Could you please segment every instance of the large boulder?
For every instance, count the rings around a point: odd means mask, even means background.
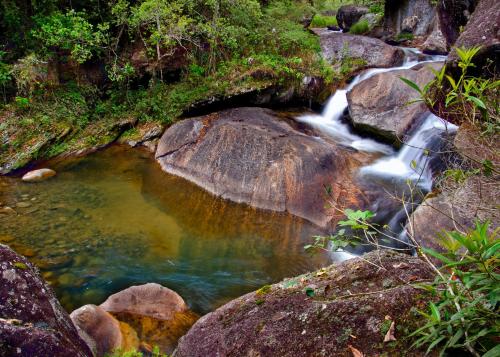
[[[437,13],[436,8],[429,0],[385,0],[384,25],[387,32],[393,36],[396,36],[403,32],[410,33],[416,36],[425,36],[430,33],[434,19]]]
[[[399,355],[408,349],[408,341],[403,338],[415,328],[417,314],[414,309],[425,309],[428,300],[423,291],[413,286],[412,282],[432,279],[431,269],[417,258],[388,251],[376,251],[357,258],[263,288],[232,301],[200,319],[180,341],[174,357],[231,356],[294,356],[352,356],[355,349],[366,356],[385,355]]]
[[[37,269],[25,258],[17,254],[8,247],[0,244],[0,356],[20,356],[31,357],[35,356],[72,357],[87,357],[92,356],[92,352],[84,341],[80,338],[76,329],[68,315],[61,306],[50,288],[42,279]]]
[[[99,308],[109,313],[119,320],[122,335],[126,341],[126,335],[123,324],[136,340],[152,346],[158,346],[163,353],[171,353],[174,349],[179,338],[184,335],[196,320],[197,316],[189,310],[183,299],[174,291],[155,283],[150,283],[138,286],[133,286],[110,296]],[[134,343],[122,343],[122,348],[135,347]]]
[[[325,207],[325,187],[331,187],[332,195],[346,201],[356,201],[354,186],[350,180],[350,171],[358,163],[343,149],[318,138],[303,134],[271,111],[263,108],[237,108],[205,116],[188,119],[176,123],[165,132],[158,146],[156,157],[164,171],[185,178],[218,196],[235,202],[246,203],[254,207],[282,212],[287,211],[292,214],[306,219],[320,226],[325,226],[331,221],[331,213]]]
[[[385,141],[398,146],[415,122],[425,114],[428,110],[425,104],[421,102],[408,104],[418,98],[418,93],[402,81],[400,77],[406,78],[416,83],[421,87],[433,79],[434,75],[430,69],[431,67],[437,70],[442,67],[442,63],[434,63],[430,64],[421,64],[409,69],[391,71],[377,74],[357,84],[347,95],[350,117],[356,130],[370,133]]]
[[[465,27],[471,16],[477,4],[478,0],[440,0],[438,4],[438,12],[440,27],[449,47],[453,45],[459,36],[461,29]]]
[[[380,67],[385,68],[397,66],[403,63],[405,55],[403,49],[389,45],[378,39],[365,36],[339,33],[320,29],[314,29],[315,33],[319,35],[323,56],[328,61],[332,63],[341,61],[347,57],[351,59],[361,59],[364,63],[364,67]]]
[[[445,55],[449,50],[449,45],[442,30],[442,27],[440,23],[440,18],[437,16],[435,16],[432,26],[432,30],[421,47],[424,53],[432,54]]]
[[[500,1],[496,0],[480,0],[473,13],[470,20],[467,24],[455,43],[455,47],[461,47],[470,48],[480,46],[481,50],[476,55],[473,60],[478,70],[483,72],[482,74],[500,73]],[[457,70],[458,57],[456,51],[452,51],[447,62]]]
[[[369,12],[369,8],[362,6],[348,5],[344,5],[339,8],[336,15],[337,22],[340,28],[347,32],[350,28],[353,25],[360,20],[361,17]]]

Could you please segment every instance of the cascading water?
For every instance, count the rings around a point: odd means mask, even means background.
[[[349,146],[361,151],[372,152],[380,152],[386,154],[392,154],[393,150],[390,146],[379,143],[374,140],[362,138],[350,132],[349,126],[342,122],[341,119],[348,106],[347,93],[357,84],[377,74],[391,71],[411,68],[417,64],[429,62],[443,61],[446,56],[424,56],[422,61],[418,60],[421,55],[417,50],[405,48],[405,61],[400,67],[368,69],[354,78],[346,88],[337,90],[334,94],[328,101],[322,114],[305,115],[297,118],[298,121],[308,124],[339,143],[344,145]]]
[[[348,106],[347,93],[357,84],[377,74],[392,71],[410,68],[418,64],[445,61],[446,56],[426,56],[414,49],[405,49],[405,62],[399,67],[370,69],[355,77],[347,87],[336,91],[330,99],[321,115],[305,115],[296,119],[313,127],[340,144],[352,147],[360,151],[373,152],[380,152],[387,155],[370,165],[362,168],[359,173],[360,179],[369,182],[377,182],[380,191],[387,192],[392,190],[395,195],[408,195],[408,181],[424,193],[432,189],[432,171],[430,162],[437,154],[442,146],[442,137],[444,133],[456,130],[455,126],[430,113],[427,114],[419,128],[415,130],[408,141],[402,147],[398,153],[394,153],[393,149],[387,145],[379,143],[374,140],[362,138],[350,132],[349,126],[341,121],[342,117]],[[406,219],[407,208],[393,205],[390,209],[384,209],[384,204],[379,201],[388,199],[384,195],[380,195],[379,199],[373,203],[371,210],[377,213],[380,223],[387,227],[386,234],[391,235],[400,241],[404,239],[403,226]],[[355,256],[354,252],[341,251],[331,257],[338,262]]]

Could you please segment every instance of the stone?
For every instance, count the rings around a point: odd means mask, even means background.
[[[473,61],[477,67],[478,74],[489,76],[493,73],[497,75],[500,73],[500,1],[496,0],[480,0],[467,24],[457,40],[454,47],[461,47],[470,48],[480,46],[480,51],[474,56]],[[452,71],[459,71],[458,66],[458,56],[455,50],[451,50],[447,63],[452,67]]]
[[[320,42],[323,56],[327,61],[331,63],[340,61],[347,56],[353,59],[361,59],[364,63],[364,67],[376,67],[387,68],[397,66],[402,64],[405,56],[403,50],[397,47],[389,45],[378,39],[365,36],[340,33],[330,31],[323,29],[314,29],[314,31],[320,38]]]
[[[201,117],[186,119],[171,126],[162,136],[156,152],[156,158],[164,171],[185,178],[217,196],[239,203],[245,203],[257,208],[289,213],[306,219],[320,226],[327,226],[332,219],[332,212],[325,208],[325,198],[324,187],[331,187],[333,197],[348,201],[356,202],[358,196],[354,185],[351,181],[350,169],[358,164],[355,158],[344,149],[320,139],[307,135],[293,128],[288,122],[278,117],[273,111],[261,108],[236,108]]]
[[[17,214],[15,210],[13,208],[6,206],[4,207],[0,207],[0,214],[8,215],[12,215]]]
[[[409,69],[399,70],[376,74],[370,78],[359,83],[347,94],[350,118],[356,130],[369,133],[398,147],[415,122],[426,114],[428,110],[425,104],[421,102],[408,104],[418,98],[418,93],[402,81],[400,77],[406,78],[416,83],[421,87],[433,79],[434,75],[428,66],[438,71],[442,66],[442,62],[429,64],[418,65]]]
[[[344,5],[339,8],[336,15],[337,22],[340,28],[347,32],[349,31],[350,27],[360,20],[361,17],[369,12],[369,8],[362,6],[348,5]]]
[[[433,22],[437,12],[435,7],[430,0],[385,0],[384,23],[384,27],[387,33],[394,37],[403,32],[411,33],[415,36],[427,36],[431,31]]]
[[[117,349],[121,349],[123,340],[120,322],[110,314],[100,307],[95,305],[85,305],[74,311],[70,314],[71,319],[76,327],[81,338],[86,341],[88,345],[93,347],[94,356],[103,356]]]
[[[433,23],[431,32],[422,45],[422,51],[429,54],[434,55],[434,54],[439,55],[443,55],[447,54],[449,47],[446,39],[441,29],[439,17],[436,15]]]
[[[37,182],[45,180],[56,175],[55,171],[50,169],[44,168],[45,169],[41,169],[30,171],[23,176],[22,180],[26,182]]]
[[[225,356],[279,356],[283,357],[322,356],[352,356],[350,345],[367,356],[386,355],[399,355],[402,350],[407,350],[408,342],[402,335],[406,328],[413,332],[416,317],[414,309],[426,309],[429,298],[424,291],[413,286],[412,282],[434,278],[431,269],[418,258],[387,251],[375,251],[357,258],[269,286],[235,299],[201,318],[180,341],[173,356],[178,357]],[[396,324],[395,341],[390,344],[383,344],[387,322]],[[424,355],[422,351],[415,351],[415,355]]]
[[[190,311],[183,299],[173,291],[156,283],[150,283],[138,286],[133,286],[110,296],[100,307],[110,313],[122,323],[127,324],[122,327],[122,332],[127,330],[127,344],[137,348],[141,342],[159,347],[163,353],[171,353],[174,349],[179,338],[186,333],[197,319],[196,315]],[[132,333],[137,332],[137,339]]]
[[[468,22],[479,0],[442,0],[438,2],[438,12],[440,27],[446,40],[448,47],[454,45],[461,32]]]
[[[92,355],[91,351],[79,335],[71,320],[56,298],[51,288],[43,281],[37,268],[32,265],[27,259],[17,254],[7,246],[0,244],[0,356],[22,356],[87,357]]]
[[[31,203],[27,202],[18,202],[16,205],[16,207],[21,208],[26,208],[31,207]]]

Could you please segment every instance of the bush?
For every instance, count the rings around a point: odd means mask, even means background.
[[[310,27],[314,27],[319,28],[331,26],[338,26],[337,21],[335,16],[326,16],[318,14],[314,16],[310,25]]]
[[[370,28],[369,29],[369,24],[367,20],[360,20],[351,27],[349,32],[353,34],[364,34],[368,32]]]
[[[414,345],[418,347],[427,346],[427,353],[436,349],[441,349],[440,356],[448,349],[466,349],[474,355],[480,355],[491,357],[500,355],[500,346],[497,339],[500,334],[500,313],[499,309],[500,293],[500,243],[497,239],[498,228],[489,234],[489,224],[476,222],[475,228],[466,234],[455,232],[446,232],[442,237],[442,244],[446,249],[446,253],[442,254],[430,249],[422,248],[425,253],[434,257],[444,264],[432,285],[422,285],[426,290],[430,290],[436,297],[436,301],[429,303],[429,313],[421,312],[426,321],[425,325],[414,332],[412,336],[420,336]]]

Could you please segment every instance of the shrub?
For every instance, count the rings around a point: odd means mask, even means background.
[[[364,34],[368,32],[369,30],[369,24],[367,20],[360,20],[351,27],[349,32],[353,34]]]
[[[318,28],[330,26],[337,26],[337,21],[335,16],[328,16],[317,14],[313,17],[310,27],[316,27]]]

